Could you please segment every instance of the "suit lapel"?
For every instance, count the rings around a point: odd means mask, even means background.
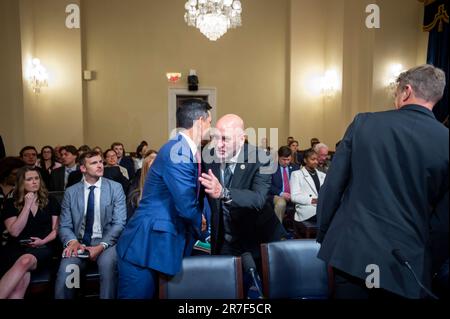
[[[248,168],[248,149],[247,144],[244,144],[238,157],[237,163],[236,163],[231,183],[231,187],[233,188],[237,188],[241,185],[241,181],[245,173]]]
[[[110,186],[104,178],[102,178],[101,188],[100,197],[100,210],[101,224],[102,228],[104,227],[105,223],[106,211],[105,211],[109,201],[109,197],[108,194],[110,194],[109,187]]]
[[[85,206],[85,205],[84,182],[83,181],[79,182],[76,194],[77,201],[77,205],[78,215],[77,213],[78,218],[77,225],[78,225],[77,234],[75,235],[79,236],[82,223],[84,218]]]
[[[304,176],[305,180],[308,184],[311,189],[315,194],[317,197],[318,195],[318,193],[313,180],[309,173],[307,172],[305,168],[302,168],[302,172]]]

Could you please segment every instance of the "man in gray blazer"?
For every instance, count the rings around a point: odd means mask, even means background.
[[[97,262],[100,276],[100,299],[106,299],[115,298],[117,285],[117,257],[115,245],[126,223],[126,205],[125,196],[121,185],[111,180],[102,177],[104,170],[101,156],[98,152],[92,151],[80,155],[80,169],[83,174],[83,180],[66,190],[62,204],[62,211],[60,219],[59,236],[64,246],[63,257],[58,272],[56,281],[55,294],[55,299],[69,299],[75,297],[75,290],[78,286],[79,278],[73,278],[84,270],[89,262]],[[88,257],[82,257],[88,253]]]

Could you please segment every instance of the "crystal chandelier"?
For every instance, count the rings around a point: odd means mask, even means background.
[[[235,28],[241,25],[241,15],[242,9],[241,2],[237,0],[188,0],[185,5],[186,12],[185,15],[185,20],[188,25],[196,27],[211,41],[215,41],[225,34],[229,28]]]

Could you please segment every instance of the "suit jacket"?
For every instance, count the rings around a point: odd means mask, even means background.
[[[130,181],[134,176],[135,173],[134,162],[132,158],[128,156],[123,156],[119,163],[118,164],[126,169],[128,173],[128,177]]]
[[[423,294],[408,269],[399,263],[392,254],[392,249],[399,249],[408,260],[420,279],[426,286],[430,287],[431,272],[430,243],[430,217],[434,207],[438,206],[448,192],[449,182],[449,130],[436,120],[432,112],[420,105],[406,105],[399,110],[383,112],[359,114],[355,117],[338,148],[320,193],[317,214],[320,226],[317,240],[322,243],[318,256],[336,268],[364,280],[368,275],[365,270],[367,265],[373,264],[378,265],[380,274],[380,287],[400,295],[412,298],[419,298]]]
[[[102,237],[101,241],[111,245],[115,244],[125,225],[126,219],[126,211],[125,196],[121,185],[106,178],[102,178],[100,198],[100,210],[102,233]],[[84,219],[85,203],[85,195],[84,182],[80,182],[66,189],[62,204],[62,212],[60,218],[59,235],[61,240],[64,245],[69,241],[73,239],[81,239],[80,230]]]
[[[190,254],[194,241],[200,234],[202,209],[201,200],[197,195],[197,191],[200,186],[198,179],[198,166],[195,162],[187,140],[179,133],[175,138],[167,142],[161,149],[151,167],[144,186],[142,199],[134,214],[129,221],[119,240],[117,250],[119,257],[135,265],[156,270],[169,275],[174,275],[180,271],[183,256]]]
[[[49,190],[52,191],[64,191],[66,187],[67,188],[69,184],[65,185],[65,166],[60,167],[53,170],[50,176],[49,183]]]
[[[279,164],[277,170],[271,177],[271,185],[269,193],[269,200],[270,198],[273,203],[273,197],[275,196],[279,196],[279,195],[282,191],[283,187],[283,183],[281,166]],[[299,165],[293,163],[288,166],[288,173],[290,179],[291,177],[292,172],[299,170]]]
[[[250,252],[255,258],[259,257],[261,243],[279,240],[286,235],[285,231],[275,214],[272,207],[267,203],[266,198],[270,188],[272,171],[264,172],[269,167],[269,162],[261,162],[267,157],[264,152],[259,150],[252,145],[244,144],[233,174],[230,190],[232,201],[229,209],[231,217],[231,229],[233,238],[238,241],[242,251],[239,253]],[[220,200],[209,198],[211,210],[211,244],[212,254],[219,254],[224,241],[224,231],[222,206]],[[220,164],[217,159],[209,164],[204,164],[204,171],[211,169],[215,176],[220,180]]]
[[[319,193],[317,189],[313,179],[307,169],[303,167],[302,169],[297,171],[293,172],[290,182],[291,192],[291,201],[295,204],[296,212],[294,219],[300,222],[308,219],[316,215],[316,205],[311,205],[311,199],[319,197]],[[322,185],[325,179],[326,174],[316,170],[320,185]]]

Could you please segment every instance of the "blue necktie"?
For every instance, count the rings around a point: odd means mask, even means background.
[[[94,190],[96,186],[90,186],[89,188],[90,190],[87,203],[87,207],[85,225],[83,240],[83,242],[86,246],[90,246],[91,242],[92,232],[93,234],[94,214],[94,209],[95,201]]]

